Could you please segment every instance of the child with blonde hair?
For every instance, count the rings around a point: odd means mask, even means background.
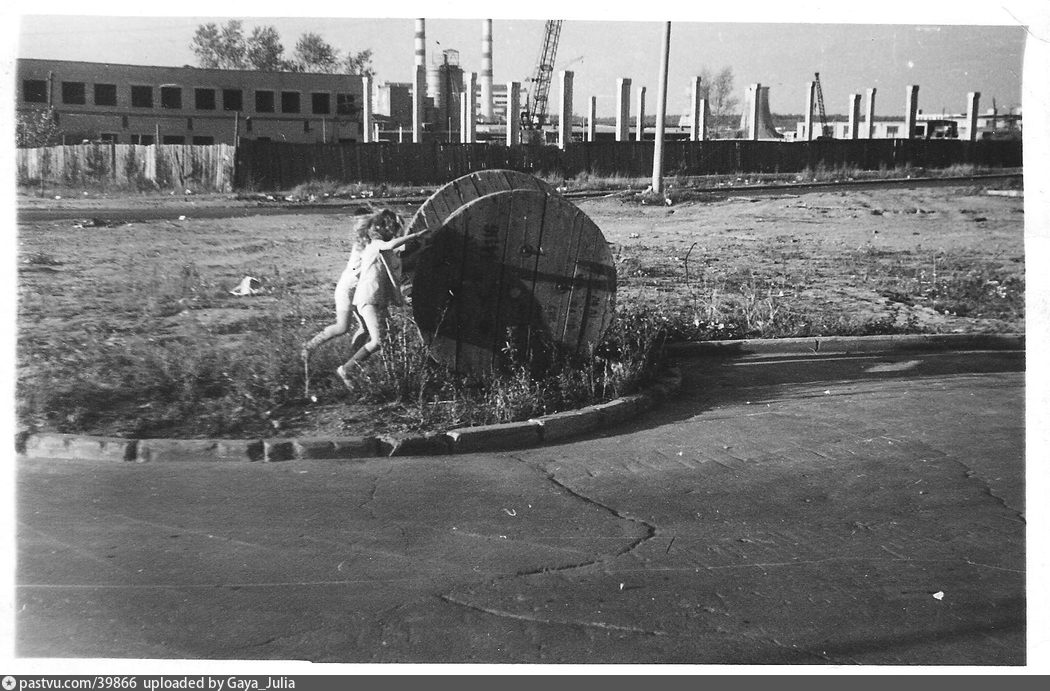
[[[337,369],[337,374],[349,388],[350,384],[348,373],[351,367],[358,366],[382,348],[390,305],[403,305],[401,290],[401,261],[394,250],[431,230],[427,228],[409,235],[397,236],[403,226],[401,220],[392,210],[384,209],[361,218],[354,226],[352,252],[334,290],[336,320],[304,344],[301,354],[304,362],[308,361],[312,351],[324,343],[349,331],[351,313],[355,317],[358,327],[352,339],[352,357]]]

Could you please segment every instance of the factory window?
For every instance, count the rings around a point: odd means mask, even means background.
[[[161,102],[161,107],[167,109],[182,109],[182,88],[174,86],[160,86]]]
[[[96,83],[94,86],[94,104],[97,106],[117,106],[117,88],[115,84],[104,84]]]
[[[275,110],[275,92],[268,90],[257,90],[255,93],[255,111],[262,113],[273,113]]]
[[[131,86],[131,103],[132,107],[145,108],[153,108],[153,91],[151,86]]]
[[[242,91],[238,89],[223,89],[223,109],[226,111],[239,111],[243,110],[243,102]]]
[[[86,104],[85,89],[85,84],[82,82],[67,82],[63,81],[61,86],[62,100],[64,104]]]
[[[339,93],[337,96],[337,115],[352,115],[356,109],[354,105],[355,99],[353,94]]]
[[[886,138],[895,138],[898,133],[898,126],[886,126]]]
[[[194,92],[195,100],[195,108],[198,110],[216,110],[216,95],[214,89],[206,88],[196,88]]]
[[[330,93],[318,93],[316,92],[311,94],[312,100],[312,112],[315,114],[328,114],[331,112]]]
[[[114,144],[118,143],[119,138],[117,134],[109,133],[100,133],[99,138],[99,142]]]
[[[284,113],[299,113],[301,109],[300,102],[300,92],[285,91],[281,91],[281,111]]]
[[[303,121],[303,123],[304,133],[308,133],[311,132],[311,124],[309,119]]]
[[[154,135],[146,134],[139,135],[138,133],[130,135],[131,144],[144,145],[152,145],[155,141]]]
[[[25,102],[46,103],[48,100],[48,95],[47,82],[44,80],[25,79],[23,82],[23,98]]]
[[[185,137],[181,135],[164,135],[162,138],[162,144],[180,145],[185,143]]]
[[[210,136],[194,136],[192,139],[192,144],[197,145],[214,145],[214,137]]]

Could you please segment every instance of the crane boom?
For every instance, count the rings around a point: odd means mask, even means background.
[[[815,73],[815,89],[821,125],[821,136],[828,137],[831,135],[829,126],[828,126],[819,73]]]
[[[529,122],[524,124],[531,128],[540,128],[545,124],[547,115],[549,91],[553,76],[555,59],[563,20],[547,20],[545,24],[544,40],[533,78],[526,110]]]

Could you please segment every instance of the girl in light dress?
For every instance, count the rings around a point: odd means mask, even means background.
[[[382,347],[390,305],[398,306],[404,303],[401,293],[401,262],[395,250],[410,241],[428,232],[429,227],[413,234],[396,237],[402,226],[400,218],[392,211],[385,209],[361,218],[354,226],[352,251],[335,289],[335,321],[304,344],[301,354],[304,362],[308,362],[311,352],[324,343],[349,331],[351,313],[355,317],[358,327],[352,339],[352,357],[337,369],[337,374],[347,386],[351,386],[348,374],[352,367],[358,367]]]

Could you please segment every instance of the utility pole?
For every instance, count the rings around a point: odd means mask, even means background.
[[[657,194],[662,193],[663,142],[665,133],[666,100],[671,22],[667,21],[665,25],[660,67],[654,149],[652,184],[652,191]],[[641,140],[641,126],[638,133]]]

